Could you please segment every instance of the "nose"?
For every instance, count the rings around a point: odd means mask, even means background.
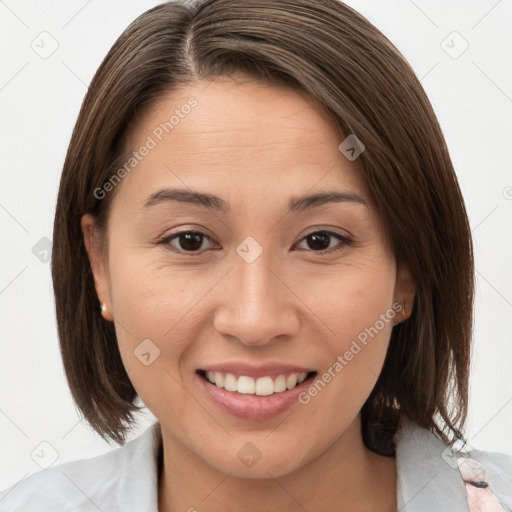
[[[293,283],[287,282],[291,280],[270,259],[270,250],[264,250],[252,263],[235,253],[233,267],[224,278],[219,297],[219,304],[214,317],[214,327],[218,333],[229,338],[235,339],[246,345],[267,345],[277,338],[284,339],[291,337],[297,334],[300,322],[298,317],[297,298],[293,292]]]

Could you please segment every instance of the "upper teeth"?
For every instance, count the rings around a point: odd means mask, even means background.
[[[229,391],[234,391],[245,394],[253,394],[261,396],[266,396],[275,393],[283,392],[294,387],[304,381],[307,377],[307,373],[293,373],[287,376],[281,375],[274,379],[269,376],[261,377],[257,379],[247,376],[236,377],[230,373],[225,374],[217,371],[207,371],[206,376],[207,380],[218,387],[223,388]]]

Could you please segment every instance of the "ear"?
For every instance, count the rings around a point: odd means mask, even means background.
[[[106,320],[113,321],[113,312],[111,302],[109,283],[106,261],[106,254],[105,249],[101,242],[97,229],[95,229],[96,219],[92,214],[84,214],[81,219],[81,227],[84,238],[84,242],[93,274],[96,292],[100,303],[105,304],[107,310],[102,312],[102,315]]]
[[[407,266],[403,264],[399,264],[397,267],[397,275],[395,289],[394,303],[399,304],[400,308],[396,317],[395,325],[396,325],[408,319],[411,315],[416,293],[416,285]]]

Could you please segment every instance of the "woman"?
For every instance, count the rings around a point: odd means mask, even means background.
[[[512,510],[512,458],[502,454],[455,450],[453,443],[462,441],[467,408],[473,297],[473,262],[470,229],[462,197],[438,122],[418,79],[395,47],[367,20],[337,0],[208,0],[185,3],[169,2],[143,13],[117,40],[94,77],[80,112],[64,165],[55,218],[52,268],[60,342],[66,371],[75,402],[99,435],[125,445],[101,457],[59,465],[27,478],[0,498],[0,510],[268,511],[323,510]],[[139,397],[159,421],[138,438],[123,444],[137,410]]]

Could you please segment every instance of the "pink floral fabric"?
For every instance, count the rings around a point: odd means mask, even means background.
[[[475,460],[469,457],[463,456],[459,456],[457,460],[459,471],[465,484],[467,494],[469,510],[471,512],[506,512],[504,510],[494,495],[491,487],[489,478],[484,468]]]

